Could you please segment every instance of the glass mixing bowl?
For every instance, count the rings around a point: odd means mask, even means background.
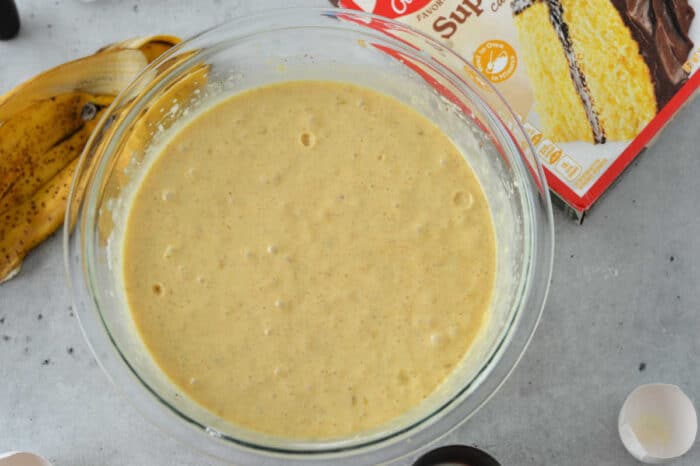
[[[362,13],[335,9],[293,9],[273,11],[234,20],[183,42],[149,65],[109,107],[86,147],[75,176],[65,225],[65,259],[77,314],[85,336],[102,367],[119,391],[146,417],[167,432],[209,454],[234,464],[309,464],[331,461],[338,465],[377,464],[393,460],[435,441],[467,419],[494,394],[520,359],[538,323],[548,290],[553,258],[553,226],[550,200],[543,172],[519,119],[495,89],[468,63],[446,47],[397,22]],[[493,213],[497,242],[497,268],[495,290],[489,322],[459,368],[432,396],[403,416],[379,428],[348,437],[319,441],[300,441],[267,436],[229,424],[190,400],[161,372],[138,337],[125,302],[120,273],[120,241],[128,195],[149,157],[149,149],[171,126],[197,112],[207,101],[269,83],[301,79],[326,79],[356,83],[400,99],[432,120],[456,143],[479,178]]]

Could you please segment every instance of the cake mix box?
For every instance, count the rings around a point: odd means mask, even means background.
[[[522,121],[544,166],[550,188],[581,220],[585,213],[691,96],[700,83],[700,74],[695,72],[700,65],[700,19],[694,20],[694,11],[700,7],[700,0],[338,0],[338,6],[372,13],[399,20],[447,44],[473,64],[503,94]]]

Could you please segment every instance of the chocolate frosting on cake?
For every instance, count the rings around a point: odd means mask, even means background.
[[[657,111],[663,107],[685,82],[688,78],[688,73],[682,68],[694,44],[688,37],[688,32],[695,13],[687,0],[611,0],[639,45],[641,53],[651,72],[657,101]]]
[[[695,15],[693,8],[689,5],[688,0],[610,0],[631,32],[633,38],[639,45],[640,51],[651,73],[657,104],[657,111],[663,107],[688,79],[688,73],[682,68],[694,45],[688,36],[689,29]],[[537,2],[546,1],[550,9],[550,20],[562,39],[565,50],[572,45],[560,33],[567,28],[562,20],[561,5],[558,0],[512,0],[511,7],[514,15],[519,14]],[[572,70],[572,78],[576,71],[577,65],[570,63]]]

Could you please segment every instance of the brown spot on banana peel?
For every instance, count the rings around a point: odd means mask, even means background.
[[[17,269],[28,252],[50,235],[62,224],[69,192],[74,172],[79,159],[75,158],[35,193],[32,197],[2,213],[2,222],[0,222],[0,282],[6,280],[12,272]]]

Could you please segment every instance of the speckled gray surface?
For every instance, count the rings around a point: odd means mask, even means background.
[[[617,412],[625,396],[636,384],[657,381],[679,384],[696,402],[700,397],[700,338],[700,217],[698,211],[700,164],[698,122],[700,118],[700,101],[688,105],[651,148],[642,156],[580,227],[556,211],[557,250],[552,291],[539,329],[519,368],[492,401],[443,443],[457,442],[479,445],[491,451],[505,466],[566,465],[626,466],[636,464],[619,443],[616,430]],[[113,389],[89,353],[72,312],[64,280],[60,237],[54,236],[27,259],[20,276],[0,287],[0,451],[23,449],[41,452],[59,466],[219,465],[171,439],[141,418]],[[257,2],[217,0],[190,1],[178,0],[119,1],[103,0],[86,4],[73,0],[18,0],[24,25],[19,39],[0,44],[0,93],[43,69],[85,54],[106,43],[134,35],[162,32],[185,36],[234,16],[275,5],[325,5],[324,0]],[[684,466],[700,465],[700,446],[674,464]]]

